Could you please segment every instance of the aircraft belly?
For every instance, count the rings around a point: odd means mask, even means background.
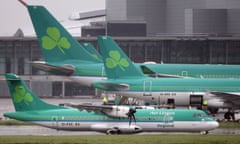
[[[30,122],[41,126],[42,126],[59,130],[76,131],[93,131],[106,133],[107,130],[116,128],[119,129],[124,130],[127,132],[131,132],[132,134],[132,127],[135,126],[141,128],[141,131],[146,132],[197,132],[206,131],[214,129],[218,126],[218,123],[214,121],[200,121],[192,122],[188,121],[172,122],[136,122],[136,126],[135,124],[129,125],[129,123],[127,122],[122,122],[118,123],[114,122],[98,122],[94,124],[91,122],[79,122],[79,125],[74,125],[74,121],[73,124],[66,125],[62,123],[65,123],[63,122],[58,122],[58,124],[57,125],[53,125],[52,121],[45,122],[41,121],[33,121],[35,122]]]
[[[110,123],[101,122],[103,123],[99,122],[95,124],[93,124],[90,126],[91,130],[101,132],[105,132],[109,127]]]
[[[101,132],[109,134],[115,133],[116,134],[123,134],[138,133],[142,131],[142,128],[137,125],[134,124],[130,125],[129,126],[129,122],[98,122],[98,123],[91,125],[91,130],[94,131]]]
[[[193,132],[202,131],[206,131],[214,129],[217,127],[218,127],[219,124],[215,121],[194,121],[196,122],[192,121],[194,122],[176,122],[175,125],[177,130],[180,131],[186,131]]]
[[[138,123],[136,124],[142,127],[144,132],[198,132],[211,130],[215,128],[216,128],[216,122],[205,122],[200,121],[194,122],[184,121],[186,122],[181,121],[183,122],[158,122],[150,123],[146,122]]]
[[[129,125],[129,123],[127,122],[96,122],[95,124],[91,124],[90,128],[93,130],[102,132],[106,132],[106,130],[108,130],[110,128],[114,127],[118,127],[122,125]]]

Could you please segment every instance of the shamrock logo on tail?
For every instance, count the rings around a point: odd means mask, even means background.
[[[25,92],[25,88],[22,86],[16,86],[15,88],[15,92],[13,94],[13,99],[15,103],[19,103],[23,101],[24,103],[28,105],[30,103],[34,100],[33,99],[30,93]]]
[[[47,50],[51,50],[57,46],[62,53],[65,54],[64,49],[68,49],[72,46],[71,45],[66,37],[61,37],[60,31],[55,27],[48,27],[47,30],[47,35],[42,37],[42,44],[43,48]]]
[[[128,61],[124,58],[121,58],[120,53],[117,51],[112,50],[112,51],[109,52],[109,56],[111,57],[105,59],[106,63],[106,66],[109,68],[113,68],[117,66],[118,66],[122,69],[121,70],[125,71],[125,67],[126,69],[129,65]]]

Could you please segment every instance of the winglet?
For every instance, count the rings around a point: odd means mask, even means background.
[[[26,8],[28,6],[26,2],[22,0],[17,0],[24,5]]]

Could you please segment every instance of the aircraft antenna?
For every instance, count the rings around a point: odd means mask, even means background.
[[[22,0],[17,0],[25,6],[27,6],[27,3],[26,2]]]

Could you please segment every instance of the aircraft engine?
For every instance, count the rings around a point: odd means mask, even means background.
[[[142,132],[142,128],[134,124],[131,125],[127,124],[113,124],[115,125],[107,124],[95,124],[91,126],[91,129],[95,131],[104,133],[109,134],[132,134]]]
[[[219,99],[211,99],[213,100],[208,100],[208,106],[211,107],[224,108],[231,107],[231,105],[228,105],[230,104],[224,102],[223,100]]]
[[[130,127],[127,123],[127,125],[121,125],[114,127],[111,128],[106,131],[107,134],[131,134],[138,133],[142,131],[142,128],[136,125],[130,125]]]
[[[208,111],[209,109],[210,113],[215,114],[217,113],[219,108],[228,108],[232,106],[230,105],[229,105],[220,99],[211,99],[213,100],[208,100]]]

